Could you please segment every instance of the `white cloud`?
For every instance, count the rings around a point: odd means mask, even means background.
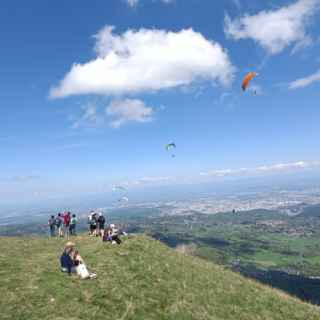
[[[173,178],[167,177],[145,177],[138,180],[140,183],[153,183],[163,181],[168,181],[172,179]]]
[[[130,181],[125,181],[119,182],[119,185],[124,186],[127,188],[131,188],[149,186],[160,186],[181,184],[190,184],[206,182],[216,179],[224,179],[228,177],[234,177],[237,179],[242,177],[257,176],[263,176],[269,174],[275,174],[292,173],[305,170],[320,169],[320,161],[298,161],[296,162],[275,164],[249,168],[225,169],[214,170],[203,172],[197,175],[181,176],[163,176],[145,177]],[[109,189],[112,189],[111,185]]]
[[[123,125],[129,122],[135,122],[144,123],[152,121],[154,112],[152,107],[146,106],[144,102],[140,100],[136,99],[125,99],[121,100],[114,100],[109,103],[106,107],[99,106],[93,103],[88,104],[82,107],[80,115],[71,117],[72,125],[71,127],[74,129],[85,128],[96,128],[104,126],[110,124],[114,128],[118,128]]]
[[[38,180],[40,179],[40,176],[38,175],[27,175],[25,176],[16,176],[12,178],[12,181],[19,182],[25,182],[29,181]]]
[[[303,169],[320,167],[320,161],[309,162],[301,161],[290,163],[282,163],[270,165],[266,165],[257,167],[250,168],[230,169],[215,170],[211,170],[206,172],[201,172],[200,174],[201,176],[216,177],[237,176],[262,174],[269,173],[273,173],[288,172],[295,171]]]
[[[201,172],[200,175],[203,176],[209,176],[222,177],[227,176],[233,173],[235,171],[231,169],[222,169],[220,170],[214,170],[206,172]]]
[[[134,181],[127,182],[125,183],[128,187],[133,186],[137,186],[152,185],[156,185],[171,182],[172,182],[176,179],[173,177],[163,177],[159,176],[157,177],[144,177]]]
[[[300,0],[285,7],[279,9],[267,11],[262,11],[255,15],[245,15],[239,18],[232,20],[227,14],[225,18],[225,33],[230,37],[236,40],[245,39],[252,39],[258,43],[271,54],[275,54],[280,52],[290,45],[295,45],[296,47],[295,51],[310,42],[310,36],[306,34],[306,28],[311,18],[319,8],[319,0]]]
[[[309,36],[305,36],[305,38],[304,39],[300,41],[295,44],[291,51],[291,55],[293,55],[302,50],[308,47],[310,47],[315,44],[315,41]]]
[[[22,183],[26,182],[35,181],[40,179],[42,178],[38,175],[20,175],[20,176],[2,177],[0,179],[0,183],[5,182]]]
[[[135,180],[127,181],[122,181],[118,184],[127,188],[131,188],[149,186],[159,186],[171,184],[177,182],[177,178],[175,177],[161,176],[155,176],[151,177],[147,177],[139,178]],[[109,189],[112,189],[111,185]]]
[[[239,94],[231,91],[225,91],[220,94],[220,95],[214,102],[215,105],[222,106],[224,109],[229,111],[233,111],[237,105],[239,101]]]
[[[134,7],[138,4],[139,0],[125,0],[128,4],[130,7]],[[171,3],[174,1],[172,0],[160,0],[160,2],[167,3],[165,4]]]
[[[82,113],[80,117],[79,117],[73,122],[72,127],[73,129],[77,129],[81,127],[91,127],[93,128],[98,127],[104,123],[104,121],[103,116],[100,115],[98,111],[97,106],[93,104],[90,104],[83,106],[81,111]]]
[[[190,29],[186,29],[176,32],[152,29],[129,30],[119,36],[113,33],[114,28],[106,25],[96,36],[96,44],[95,48],[97,55],[95,59],[83,64],[74,64],[71,69],[57,87],[52,88],[50,94],[51,98],[59,98],[73,95],[86,94],[116,95],[137,93],[147,91],[154,91],[189,85],[203,81],[217,82],[223,85],[228,85],[232,81],[235,69],[231,63],[227,53],[218,43],[208,40],[201,34]]]
[[[309,163],[302,161],[297,161],[299,162],[289,163],[281,163],[268,166],[264,166],[258,167],[253,169],[253,172],[270,172],[287,171],[299,169],[303,169],[314,165],[315,163]],[[316,163],[316,164],[318,167],[319,163]]]
[[[143,123],[152,121],[153,109],[145,105],[143,101],[135,99],[127,99],[121,100],[112,101],[106,109],[106,115],[116,118],[111,122],[111,127],[117,128],[129,122],[138,122]]]
[[[137,5],[139,0],[126,0],[126,1],[130,7],[133,7]]]
[[[311,75],[303,78],[298,79],[294,81],[289,84],[289,89],[294,89],[303,88],[308,86],[315,82],[316,82],[320,81],[320,70],[318,70],[318,71]]]

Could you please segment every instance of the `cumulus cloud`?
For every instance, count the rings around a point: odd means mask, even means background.
[[[135,99],[126,99],[124,100],[118,100],[111,102],[109,106],[106,109],[106,114],[111,117],[115,118],[111,123],[111,127],[117,128],[129,122],[138,122],[143,123],[152,121],[152,117],[153,111],[152,107],[146,106],[143,101]]]
[[[297,89],[306,87],[316,82],[320,81],[320,70],[319,70],[313,74],[303,78],[298,79],[294,81],[289,84],[289,89],[294,90],[292,89]]]
[[[82,107],[80,115],[71,118],[73,123],[72,126],[73,129],[86,128],[95,128],[102,127],[109,124],[112,128],[117,128],[130,122],[146,123],[153,120],[154,109],[146,105],[143,101],[136,99],[123,99],[121,100],[113,100],[106,106],[99,106],[96,104],[88,104]]]
[[[51,98],[60,98],[73,95],[88,94],[113,95],[130,94],[148,91],[155,91],[189,85],[203,81],[217,82],[222,85],[228,85],[232,81],[235,69],[231,63],[227,53],[218,43],[208,40],[200,33],[196,32],[192,29],[186,29],[176,32],[152,29],[129,30],[120,35],[114,34],[114,27],[106,26],[95,35],[96,41],[95,50],[97,55],[95,59],[83,64],[74,64],[58,86],[51,89],[50,94]]]
[[[231,38],[236,40],[245,39],[252,39],[258,43],[271,54],[275,54],[280,52],[290,45],[295,45],[295,51],[310,43],[311,39],[309,35],[306,32],[306,28],[312,17],[319,8],[320,0],[300,0],[292,4],[275,10],[266,11],[262,11],[255,15],[245,15],[239,18],[232,20],[227,14],[225,18],[225,33]]]
[[[303,169],[320,167],[320,162],[317,161],[313,162],[297,161],[299,162],[287,163],[282,163],[270,165],[266,165],[252,168],[228,169],[216,170],[212,170],[205,172],[200,173],[201,176],[216,177],[236,176],[249,175],[261,174],[268,173],[272,173],[289,172]]]

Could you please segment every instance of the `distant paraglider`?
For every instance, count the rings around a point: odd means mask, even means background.
[[[247,73],[243,79],[241,87],[243,91],[246,91],[252,79],[258,75],[256,72],[250,72],[248,73]],[[255,93],[256,95],[256,92]]]
[[[111,189],[115,192],[117,192],[120,198],[118,198],[118,203],[122,204],[127,203],[129,202],[129,198],[127,196],[127,189],[125,187],[118,185],[116,186],[115,186]]]
[[[124,196],[124,198],[123,196],[120,200],[119,198],[119,202],[124,203],[128,203],[129,202],[129,198]]]
[[[127,190],[125,187],[121,186],[117,185],[119,186],[115,186],[111,189],[114,191],[121,191],[126,192]]]
[[[176,156],[173,152],[172,154],[172,150],[176,149],[176,144],[174,143],[169,143],[171,144],[167,144],[166,147],[165,145],[166,151],[171,153],[171,157],[176,157]]]

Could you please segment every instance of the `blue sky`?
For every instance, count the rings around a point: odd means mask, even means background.
[[[130,188],[185,182],[190,183],[232,175],[252,175],[314,169],[319,167],[320,153],[319,149],[320,119],[319,99],[320,73],[319,0],[284,1],[232,0],[213,1],[209,0],[151,0],[127,1],[123,0],[31,1],[3,0],[0,5],[1,37],[0,70],[0,140],[1,146],[0,169],[0,197],[6,201],[45,199],[53,195],[80,194],[111,191],[112,185],[123,184]],[[242,94],[240,86],[243,76],[250,71],[256,71],[259,75],[252,81],[250,90]],[[175,159],[165,150],[165,144],[176,142]]]

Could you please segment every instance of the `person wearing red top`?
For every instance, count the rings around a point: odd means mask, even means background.
[[[63,218],[64,228],[65,234],[67,237],[68,240],[69,238],[69,230],[71,217],[71,213],[70,212],[66,212],[65,214],[64,212]]]

